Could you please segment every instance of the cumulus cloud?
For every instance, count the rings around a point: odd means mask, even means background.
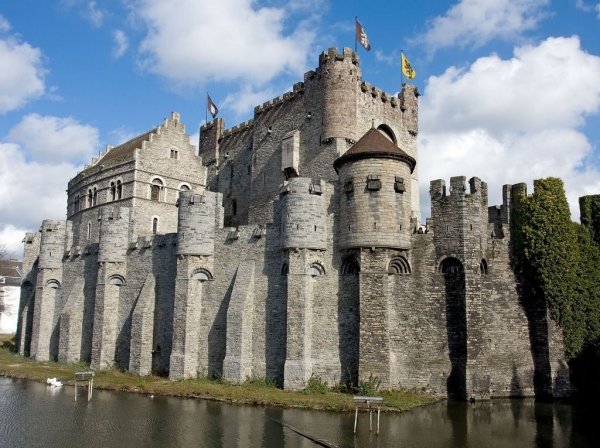
[[[39,97],[44,93],[45,89],[44,77],[45,73],[42,62],[42,52],[25,42],[20,41],[15,37],[0,38],[0,114],[22,107],[26,102]],[[4,27],[10,26],[6,22]]]
[[[20,145],[22,149],[35,159],[44,162],[55,161],[68,161],[83,162],[96,152],[99,146],[99,134],[97,129],[91,126],[82,124],[70,117],[65,118],[50,116],[43,116],[33,113],[26,116],[14,127],[10,131],[7,140]]]
[[[582,51],[578,37],[564,38],[549,38],[535,46],[523,46],[515,49],[512,59],[504,60],[495,55],[480,58],[466,68],[449,67],[442,75],[428,79],[421,106],[420,163],[421,169],[420,176],[425,181],[457,175],[478,176],[489,183],[490,204],[500,203],[502,183],[528,182],[541,177],[555,176],[564,179],[574,219],[578,218],[577,196],[600,192],[600,172],[595,166],[586,163],[595,150],[580,129],[589,115],[597,114],[600,108],[600,57]],[[422,199],[428,203],[428,183],[422,187]]]
[[[0,143],[0,177],[3,181],[0,187],[0,215],[2,220],[0,224],[3,234],[9,223],[16,228],[34,230],[38,228],[42,219],[64,219],[66,214],[66,203],[65,180],[73,177],[76,173],[76,167],[69,163],[43,163],[27,160],[21,148],[16,143]],[[17,242],[13,239],[3,242],[9,247],[13,247]]]
[[[71,118],[47,117],[32,114],[27,116],[11,130],[0,146],[0,220],[0,244],[4,244],[10,252],[20,255],[21,243],[24,232],[37,230],[43,219],[64,219],[66,214],[66,181],[74,176],[80,168],[80,159],[86,160],[96,153],[98,145],[98,131]]]
[[[301,20],[292,31],[288,31],[291,9],[282,7],[257,6],[254,0],[222,0],[218,1],[178,0],[174,2],[165,2],[161,0],[138,0],[135,8],[148,31],[141,45],[141,64],[146,70],[156,73],[176,82],[193,85],[212,80],[245,80],[261,84],[282,73],[300,73],[305,69],[307,55],[315,36],[314,30]]]
[[[456,45],[465,46],[480,46],[496,38],[507,39],[513,39],[525,31],[535,28],[540,20],[544,16],[543,7],[548,4],[548,0],[461,0],[443,15],[435,17],[430,23],[426,32],[416,39],[426,45],[432,52],[438,49]]]
[[[115,59],[122,57],[128,49],[129,43],[128,38],[122,30],[113,30],[113,37],[114,45],[112,54]]]

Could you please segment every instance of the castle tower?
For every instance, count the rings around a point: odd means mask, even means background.
[[[358,373],[360,379],[367,379],[371,376],[380,378],[383,387],[389,387],[391,370],[389,340],[389,311],[388,306],[389,292],[387,287],[388,267],[394,253],[410,250],[411,220],[411,176],[416,164],[415,160],[395,145],[378,130],[372,128],[344,155],[335,161],[334,166],[340,177],[340,249],[356,249],[360,250],[359,300],[360,323]]]
[[[354,142],[358,139],[357,130],[357,98],[359,86],[358,81],[361,77],[358,55],[349,48],[344,48],[342,54],[338,53],[337,48],[330,48],[327,52],[323,52],[319,58],[319,66],[316,73],[320,75],[323,94],[323,103],[322,120],[323,126],[321,138],[323,142],[335,144],[339,156],[347,150],[347,140]]]
[[[287,282],[287,350],[284,368],[284,388],[294,390],[302,389],[312,374],[312,330],[313,290],[318,287],[319,277],[323,274],[322,267],[314,262],[319,258],[318,254],[327,249],[327,209],[326,198],[323,194],[328,185],[322,181],[315,182],[307,178],[292,178],[284,186],[281,191],[282,246],[288,267]]]
[[[207,167],[209,171],[207,175],[207,179],[214,179],[216,182],[216,176],[219,166],[219,142],[223,134],[224,126],[224,120],[221,118],[217,118],[211,122],[207,123],[200,128],[199,147],[199,154],[202,158],[203,165]],[[215,181],[215,184],[206,185],[208,189],[215,190],[217,186]]]
[[[62,301],[61,292],[63,277],[63,268],[62,261],[65,250],[67,222],[63,221],[44,220],[41,227],[40,248],[38,262],[38,271],[36,281],[35,301],[33,317],[30,356],[38,361],[45,361],[58,358],[58,338],[57,323]]]
[[[203,291],[205,282],[212,280],[214,248],[215,227],[220,225],[222,214],[217,212],[222,202],[222,194],[205,191],[204,196],[185,191],[180,193],[178,204],[177,263],[177,274],[175,288],[173,332],[173,342],[170,363],[170,378],[174,380],[197,377],[200,370],[199,361],[200,351],[206,347],[206,341],[199,341],[199,329],[202,307]]]
[[[116,343],[119,329],[119,306],[121,291],[126,282],[126,265],[130,219],[130,209],[125,207],[113,208],[107,208],[101,210],[98,260],[99,266],[96,287],[91,360],[91,367],[98,369],[110,368],[114,363]]]
[[[451,177],[449,193],[443,180],[432,181],[430,189],[435,251],[439,263],[438,270],[440,283],[440,290],[444,291],[446,306],[446,320],[449,356],[452,369],[448,379],[448,397],[465,400],[469,397],[487,398],[489,393],[489,374],[484,357],[479,354],[488,352],[485,321],[483,319],[483,302],[487,296],[481,274],[487,273],[489,259],[485,259],[488,235],[487,184],[476,177],[469,179],[469,190],[467,191],[465,176]]]
[[[400,103],[400,108],[402,112],[402,127],[405,132],[399,136],[398,146],[402,147],[406,152],[418,162],[417,136],[418,134],[418,101],[419,93],[415,85],[404,84],[399,95]],[[413,171],[411,177],[412,201],[412,216],[420,220],[420,203],[418,169],[418,164]]]

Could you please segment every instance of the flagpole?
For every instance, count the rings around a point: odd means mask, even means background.
[[[206,96],[205,113],[205,123],[208,124],[208,117],[207,119],[208,111],[208,92],[206,92]]]
[[[404,82],[403,79],[404,75],[403,64],[404,58],[403,54],[403,50],[401,48],[401,90]]]
[[[355,27],[354,31],[355,39],[355,43],[354,52],[357,53],[357,42],[356,27],[358,20],[357,21],[357,16],[355,16]]]

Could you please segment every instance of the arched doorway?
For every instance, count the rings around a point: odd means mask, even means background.
[[[448,343],[449,356],[451,364],[451,371],[447,379],[447,391],[449,399],[458,400],[466,400],[467,396],[466,383],[467,343],[467,334],[465,288],[465,275],[462,263],[456,258],[450,257],[443,260],[440,266],[440,271],[444,278],[445,290],[446,324]]]

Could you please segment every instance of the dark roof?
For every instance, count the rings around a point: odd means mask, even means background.
[[[0,284],[6,286],[20,286],[21,282],[22,262],[14,260],[0,260]]]
[[[143,141],[148,141],[151,133],[155,131],[155,129],[153,129],[128,141],[120,145],[109,150],[98,160],[91,166],[81,172],[85,172],[88,170],[101,164],[115,160],[134,160],[135,149],[143,147],[142,146]]]
[[[337,172],[339,167],[347,162],[367,158],[390,158],[403,161],[409,165],[412,173],[416,164],[416,160],[402,150],[386,137],[382,132],[375,128],[371,128],[348,151],[334,162],[334,167]]]

